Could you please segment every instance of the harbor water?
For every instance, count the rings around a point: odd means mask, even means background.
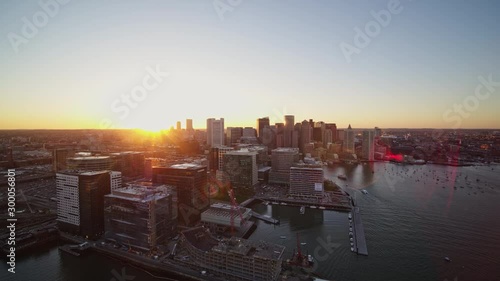
[[[327,280],[369,280],[373,281],[410,280],[500,280],[500,198],[500,166],[484,166],[456,167],[432,165],[401,165],[390,163],[371,163],[360,165],[342,165],[325,168],[325,176],[332,179],[353,197],[361,212],[369,256],[357,255],[351,252],[349,240],[349,222],[347,213],[307,208],[302,215],[297,207],[258,204],[253,207],[256,212],[281,219],[279,226],[256,220],[257,229],[249,239],[264,240],[286,246],[285,258],[290,258],[297,247],[297,232],[302,253],[314,255],[315,261],[315,272]],[[140,270],[118,261],[93,253],[76,257],[60,252],[55,245],[27,254],[18,254],[16,262],[16,274],[9,273],[4,261],[0,267],[0,280],[86,280],[118,280],[116,274],[121,274],[123,270],[135,280],[159,280]],[[338,179],[337,175],[347,175],[347,180]],[[360,190],[366,190],[368,194],[363,194]],[[451,262],[445,261],[448,256]]]

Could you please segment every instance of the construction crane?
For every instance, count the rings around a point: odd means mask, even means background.
[[[23,190],[21,189],[19,189],[20,192],[30,211],[30,213],[34,213],[34,212],[31,207],[25,195],[24,194]]]
[[[234,219],[236,215],[235,213],[237,212],[240,218],[241,224],[243,224],[246,222],[245,221],[240,211],[240,209],[236,201],[236,199],[234,195],[234,190],[230,188],[228,191],[228,194],[230,198],[231,202],[231,213],[230,217],[231,231],[231,235],[234,235]]]

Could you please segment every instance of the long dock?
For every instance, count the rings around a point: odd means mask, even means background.
[[[367,247],[366,242],[363,225],[361,219],[361,215],[359,209],[359,207],[354,207],[353,209],[352,216],[353,220],[354,248],[356,253],[363,255],[368,255]]]
[[[348,212],[352,209],[349,203],[341,204],[323,203],[313,202],[299,200],[280,198],[272,197],[261,198],[261,199],[267,201],[272,204],[278,205],[285,205],[297,207],[307,206],[310,208],[315,208],[325,210],[331,210],[343,212]]]

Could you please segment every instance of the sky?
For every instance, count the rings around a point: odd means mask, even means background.
[[[268,116],[271,123],[283,122],[286,114],[295,115],[296,123],[306,119],[336,123],[338,127],[368,128],[377,126],[383,128],[500,128],[500,16],[500,1],[417,0],[337,1],[184,0],[174,1],[95,1],[55,0],[28,1],[4,0],[0,3],[0,129],[142,128],[150,130],[169,129],[179,119],[185,128],[185,118],[191,118],[195,128],[205,128],[207,118],[225,118],[225,126],[256,126],[256,118]]]

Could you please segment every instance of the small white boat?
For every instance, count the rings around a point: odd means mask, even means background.
[[[305,212],[305,206],[301,206],[300,209],[300,214],[304,214]]]
[[[305,242],[302,242],[299,244],[303,246],[306,245],[308,244]]]
[[[280,239],[286,239],[286,236],[280,236]]]
[[[354,248],[352,247],[351,246],[351,251],[354,252]]]
[[[313,209],[318,208],[316,206],[312,205],[309,207]]]
[[[350,212],[348,215],[349,220],[350,219],[352,219],[352,216]]]
[[[451,262],[451,259],[448,257],[444,257],[444,258],[447,262]]]
[[[366,195],[367,194],[369,193],[367,191],[363,189],[364,190],[361,190],[362,193]]]

